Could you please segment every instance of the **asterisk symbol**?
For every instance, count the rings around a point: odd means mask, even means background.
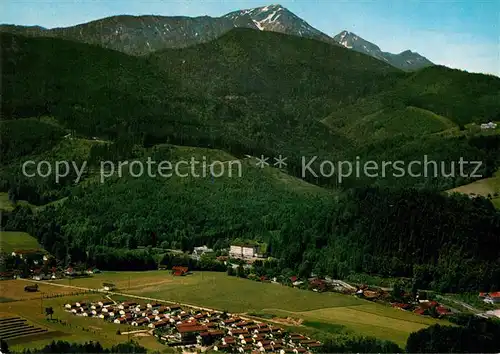
[[[274,166],[278,166],[278,168],[283,168],[287,166],[288,165],[284,162],[287,160],[287,157],[284,157],[281,155],[280,154],[278,158],[275,157],[274,159],[276,162],[275,161]]]
[[[266,161],[270,158],[263,156],[265,155],[261,155],[261,157],[256,159],[258,160],[257,161],[256,165],[257,167],[264,168],[265,166],[269,166],[269,163]]]

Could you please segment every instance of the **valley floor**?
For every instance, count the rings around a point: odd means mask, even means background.
[[[13,348],[39,347],[56,338],[73,341],[97,340],[108,346],[128,339],[124,336],[116,333],[119,328],[121,332],[128,332],[128,326],[109,323],[99,319],[73,316],[64,311],[62,307],[65,303],[86,300],[98,300],[103,298],[103,294],[95,293],[105,283],[113,283],[117,287],[109,296],[115,300],[122,300],[127,298],[144,299],[156,299],[258,317],[262,320],[267,320],[287,324],[295,330],[310,334],[331,335],[337,333],[350,333],[390,340],[404,347],[408,335],[412,332],[441,321],[416,315],[351,296],[328,292],[322,293],[296,289],[277,284],[261,283],[229,276],[225,273],[209,272],[198,272],[184,277],[175,277],[168,271],[149,271],[145,272],[107,272],[87,278],[75,279],[64,279],[47,282],[38,282],[41,290],[36,293],[24,293],[24,286],[30,284],[28,280],[11,280],[3,281],[0,308],[0,314],[4,316],[13,315],[20,316],[37,325],[50,330],[43,337],[12,343]],[[141,336],[136,338],[140,344],[152,350],[169,350],[166,346],[160,344],[151,336]],[[52,306],[55,312],[54,318],[61,321],[46,321],[43,308]]]

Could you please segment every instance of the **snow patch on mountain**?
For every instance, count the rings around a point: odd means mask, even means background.
[[[430,61],[420,55],[409,50],[404,51],[399,54],[395,54],[384,52],[376,45],[368,41],[349,31],[343,31],[332,38],[337,42],[337,43],[346,48],[369,55],[377,59],[382,60],[394,66],[404,70],[416,70],[424,67],[434,65]]]

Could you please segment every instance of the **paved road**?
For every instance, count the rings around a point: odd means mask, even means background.
[[[475,314],[479,314],[485,312],[483,311],[478,309],[462,301],[451,298],[445,296],[439,295],[437,295],[438,300],[440,298],[455,303],[467,309],[473,313]]]

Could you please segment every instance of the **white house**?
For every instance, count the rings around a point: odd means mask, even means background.
[[[496,317],[500,319],[500,309],[496,310],[487,311],[486,313],[487,317]]]
[[[196,247],[195,247],[191,256],[192,256],[192,258],[198,259],[203,255],[207,253],[211,253],[215,251],[214,250],[210,248],[208,248],[205,244],[204,246]]]
[[[481,129],[495,129],[497,128],[497,124],[492,122],[488,122],[490,123],[485,123],[481,124]]]
[[[231,245],[230,247],[229,256],[233,258],[246,259],[257,257],[258,251],[258,246],[250,245]]]
[[[98,305],[102,307],[107,307],[114,304],[115,303],[111,300],[105,301],[107,300],[103,300],[98,302]]]
[[[494,304],[500,303],[500,292],[491,292],[493,293],[486,294],[483,301],[487,303]]]
[[[48,255],[43,252],[45,251],[36,249],[34,250],[15,250],[10,254],[14,257],[19,256],[19,258],[24,259],[25,256],[32,255],[32,256],[39,255],[41,260],[46,261],[49,259]],[[39,264],[37,260],[34,260],[35,264]]]
[[[110,291],[114,290],[115,286],[114,284],[110,283],[103,283],[103,287],[104,291]]]

